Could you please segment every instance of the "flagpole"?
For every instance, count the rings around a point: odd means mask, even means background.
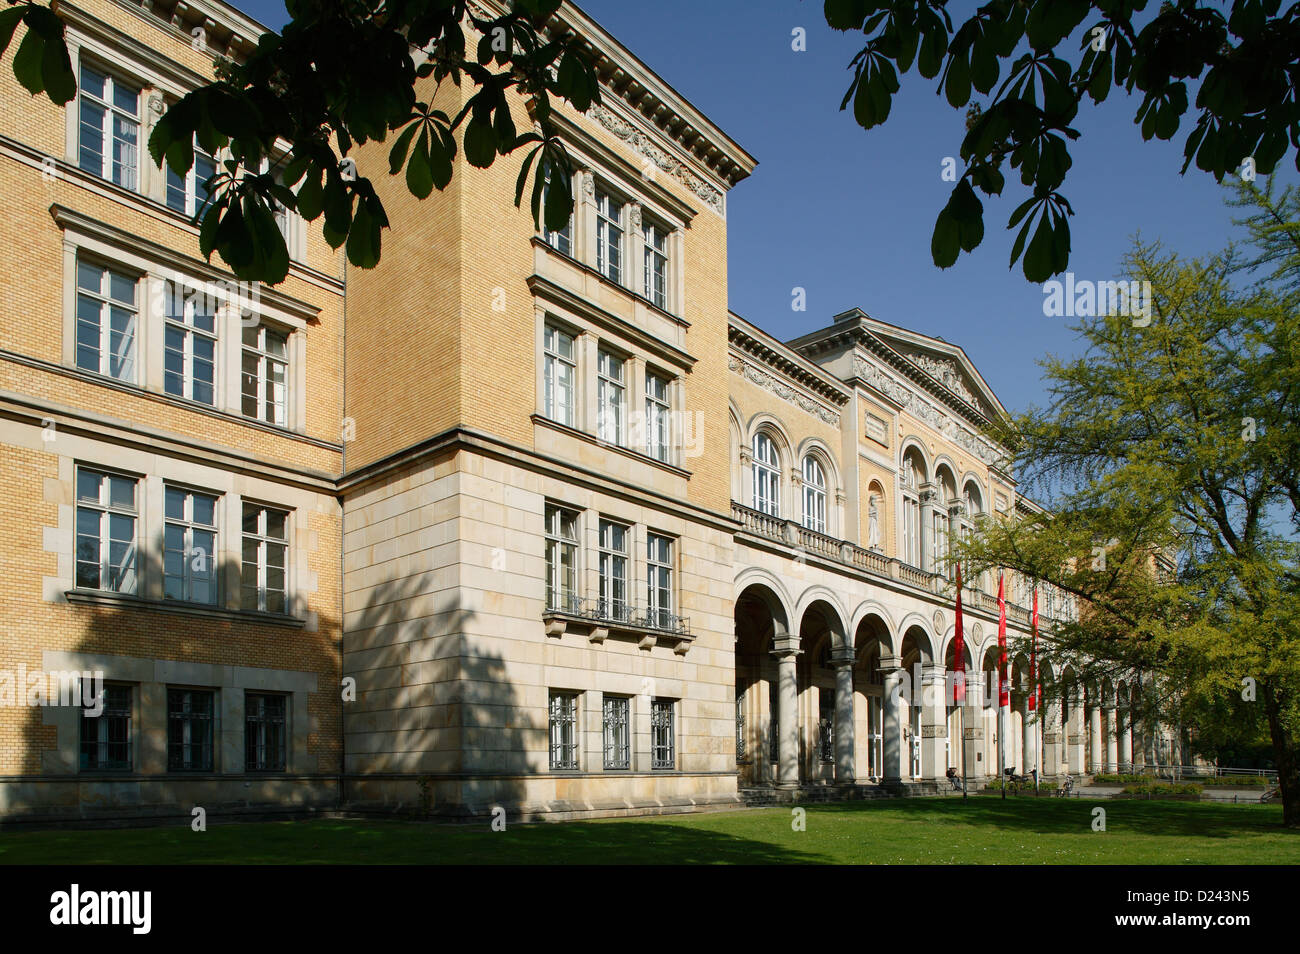
[[[957,615],[955,629],[956,643],[955,647],[956,653],[955,662],[960,672],[961,700],[953,700],[958,703],[958,712],[961,735],[959,742],[961,750],[963,800],[968,797],[967,761],[966,757],[964,713],[965,709],[965,656],[961,612],[961,564],[957,563]]]
[[[1003,695],[1006,684],[1006,618],[1003,574],[1000,569],[998,598],[999,618],[998,636],[999,656],[999,670],[997,720],[998,750],[998,776],[1001,781],[1001,796],[1004,801],[1006,797],[1007,778],[1005,771],[1005,748],[1004,731],[1010,719],[1003,719]]]

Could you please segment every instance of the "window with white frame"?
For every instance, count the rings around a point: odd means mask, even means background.
[[[241,387],[241,411],[246,416],[280,426],[287,424],[288,335],[263,325],[246,326],[242,330]]]
[[[137,590],[137,575],[138,479],[85,467],[76,467],[76,499],[75,587],[134,595]]]
[[[605,695],[602,700],[603,716],[603,735],[604,743],[603,762],[605,770],[624,770],[630,768],[630,699],[626,697]]]
[[[547,505],[545,511],[545,552],[547,576],[546,596],[548,608],[571,612],[578,610],[577,577],[578,543],[578,512],[555,505]]]
[[[77,259],[76,344],[75,360],[78,368],[128,382],[135,382],[138,315],[136,277],[92,262]]]
[[[921,462],[912,450],[904,454],[901,480],[901,513],[903,528],[903,561],[910,566],[918,568],[922,567],[922,532],[919,487],[925,478]]]
[[[643,220],[644,258],[644,297],[661,309],[668,309],[668,249],[669,233],[661,226],[655,223]]]
[[[607,443],[621,446],[624,442],[626,409],[626,363],[624,359],[604,348],[599,348],[597,359],[597,426],[599,439]]]
[[[630,533],[628,526],[601,518],[599,525],[599,614],[601,618],[624,621],[628,618],[628,544]]]
[[[200,294],[187,295],[177,283],[168,283],[169,289],[165,295],[164,366],[164,389],[167,393],[211,406],[215,405],[215,360],[217,345],[216,317],[208,296]]]
[[[772,516],[780,516],[780,471],[779,457],[774,441],[765,433],[759,433],[754,438],[753,458],[754,509]]]
[[[806,528],[821,533],[825,533],[827,524],[827,506],[826,479],[824,468],[812,454],[805,456],[803,463],[803,524]]]
[[[550,767],[553,770],[576,770],[578,766],[577,723],[577,693],[553,691],[549,692],[549,703],[548,707]]]
[[[253,503],[243,503],[242,513],[241,605],[246,610],[282,614],[287,613],[286,602],[287,554],[288,550],[287,531],[288,515],[286,511]]]
[[[165,201],[168,207],[192,217],[204,208],[211,194],[207,184],[217,174],[217,159],[203,150],[195,139],[193,162],[189,170],[182,174],[167,167],[166,172]]]
[[[577,369],[575,340],[573,336],[549,323],[544,330],[544,381],[543,410],[546,417],[571,427],[575,425],[576,414],[575,410]]]
[[[612,281],[623,284],[623,264],[625,203],[597,186],[595,191],[596,221],[597,270]]]
[[[673,574],[673,538],[650,532],[647,536],[647,607],[652,626],[662,629],[674,629]]]
[[[669,462],[671,441],[671,414],[670,381],[667,377],[648,371],[646,375],[645,411],[646,453],[654,459],[665,463]]]
[[[651,714],[651,770],[672,770],[676,768],[675,754],[675,732],[674,715],[675,705],[673,700],[656,698],[652,701]]]
[[[217,548],[217,496],[174,486],[166,486],[164,493],[164,526],[163,549],[164,595],[167,599],[214,605],[217,601],[217,583],[216,566],[219,554]]]
[[[133,191],[139,188],[140,86],[83,63],[81,67],[78,97],[78,162],[81,169]]]
[[[569,220],[561,230],[553,230],[547,227],[544,222],[542,226],[544,240],[555,249],[566,256],[572,256],[573,249],[572,244],[573,217],[571,214]],[[551,183],[552,175],[548,169],[544,187],[548,196],[552,187]],[[545,199],[542,206],[545,207]]]

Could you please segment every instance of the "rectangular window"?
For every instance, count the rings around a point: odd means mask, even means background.
[[[824,688],[818,690],[819,705],[818,742],[820,761],[825,762],[834,762],[835,756],[835,727],[834,696],[833,691]]]
[[[177,173],[170,168],[166,169],[166,204],[171,208],[192,217],[202,211],[211,194],[207,184],[217,173],[217,164],[215,158],[203,150],[195,140],[194,145],[194,160],[189,170],[183,174]]]
[[[625,525],[602,519],[599,524],[599,614],[601,618],[626,622],[628,618],[627,588],[628,584],[628,545],[629,529]]]
[[[547,608],[575,613],[580,608],[576,586],[577,576],[578,532],[577,528],[578,516],[576,512],[549,504],[545,511],[545,550],[547,570]]]
[[[671,630],[676,628],[673,610],[673,540],[667,536],[651,533],[647,537],[647,605],[652,627]]]
[[[137,587],[136,557],[137,549],[137,479],[79,467],[76,473],[76,495],[75,587],[135,595]]]
[[[140,88],[82,63],[78,96],[79,126],[78,152],[80,168],[130,190],[138,190],[138,159],[140,124],[139,108]]]
[[[630,768],[630,698],[605,695],[603,701],[604,768],[608,770],[622,770]]]
[[[168,771],[213,772],[214,693],[208,690],[168,689],[167,697],[168,715]]]
[[[78,368],[128,382],[135,382],[136,329],[138,316],[137,299],[137,279],[132,276],[87,262],[77,261],[76,364]]]
[[[133,770],[132,746],[132,690],[131,686],[105,685],[103,689],[103,708],[98,716],[90,715],[84,708],[80,720],[80,769],[84,771],[114,771],[129,772]]]
[[[620,446],[624,443],[626,394],[625,379],[625,361],[603,348],[598,350],[597,370],[598,376],[598,438],[607,443]]]
[[[572,256],[572,221],[572,214],[568,223],[559,231],[549,229],[543,222],[543,234],[545,241],[558,251],[567,256]],[[547,172],[545,190],[548,195],[551,188],[551,173]]]
[[[243,503],[242,513],[241,606],[246,610],[282,614],[286,613],[287,528],[288,512],[255,504]]]
[[[576,710],[577,696],[573,693],[552,691],[549,696],[549,734],[550,766],[551,770],[574,770],[578,769],[577,746]]]
[[[544,413],[546,417],[568,426],[575,426],[575,391],[577,366],[574,336],[548,324],[544,331]]]
[[[614,282],[623,283],[623,267],[624,203],[597,187],[595,193],[595,199],[597,218],[597,268],[600,273]]]
[[[215,405],[215,358],[217,346],[216,318],[211,305],[203,295],[185,295],[181,285],[169,282],[169,291],[165,294],[166,314],[164,340],[164,389],[167,393],[211,406]]]
[[[660,308],[666,310],[668,306],[667,283],[668,261],[668,232],[656,224],[644,221],[643,226],[644,250],[644,297]]]
[[[673,700],[656,699],[652,701],[651,719],[652,735],[651,741],[652,751],[652,770],[672,770],[676,768],[675,757],[675,747],[674,704]]]
[[[283,772],[287,763],[287,739],[286,726],[287,696],[277,695],[245,692],[245,728],[246,770],[252,772]]]
[[[646,378],[645,410],[646,424],[646,453],[654,459],[665,463],[669,462],[671,429],[670,379],[648,371]]]
[[[287,426],[287,335],[264,326],[244,326],[242,333],[241,395],[241,411],[246,416],[280,426]]]
[[[218,557],[216,515],[218,497],[169,485],[165,490],[165,516],[163,550],[164,598],[212,605],[217,602],[216,562]]]

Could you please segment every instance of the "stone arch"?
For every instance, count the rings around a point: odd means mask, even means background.
[[[818,603],[825,604],[829,612],[823,611],[832,634],[834,645],[837,649],[848,645],[846,621],[848,616],[838,595],[832,590],[824,586],[814,585],[805,590],[799,598],[793,617],[801,627],[806,614]]]
[[[791,620],[795,618],[793,610],[793,603],[786,587],[776,576],[761,568],[749,567],[737,575],[734,585],[735,601],[739,602],[748,591],[753,591],[751,595],[763,600],[772,612],[773,618],[779,622],[784,633],[790,633]]]
[[[927,621],[917,613],[910,613],[899,624],[898,631],[901,635],[899,641],[899,655],[905,658],[909,655],[909,641],[918,653],[923,664],[932,664],[936,657],[934,649],[935,641]]]

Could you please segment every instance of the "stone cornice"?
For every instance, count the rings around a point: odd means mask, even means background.
[[[799,385],[811,393],[842,408],[849,402],[850,394],[833,377],[773,339],[763,340],[767,337],[758,329],[745,322],[746,327],[740,325],[738,316],[732,315],[728,329],[729,343],[733,351],[745,356]]]
[[[215,56],[221,56],[240,61],[256,48],[260,35],[270,31],[268,27],[229,5],[211,0],[112,0],[116,4],[187,43],[193,40],[192,30],[202,27],[207,38],[207,49]]]
[[[689,101],[582,10],[566,1],[548,24],[547,33],[575,33],[581,40],[593,62],[606,100],[612,95],[645,125],[643,133],[649,133],[678,155],[671,158],[674,163],[686,163],[703,174],[694,178],[723,192],[749,175],[758,161],[711,121]],[[482,19],[494,18],[506,5],[504,0],[471,0],[471,12]],[[683,176],[679,176],[701,198],[708,199]]]
[[[838,427],[840,422],[840,415],[823,404],[803,393],[797,388],[778,379],[776,375],[747,361],[742,357],[734,353],[729,357],[729,369],[748,380],[833,426]]]

